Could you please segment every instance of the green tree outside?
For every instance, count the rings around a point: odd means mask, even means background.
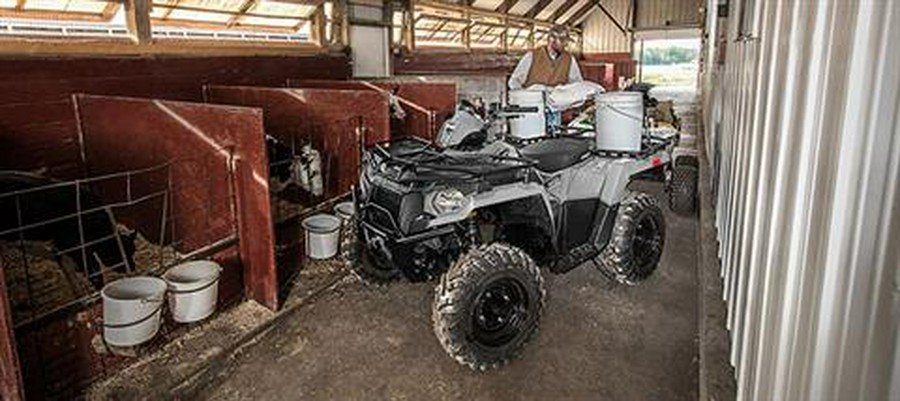
[[[688,63],[692,62],[698,57],[698,51],[695,49],[679,47],[669,47],[667,48],[648,48],[643,50],[643,59],[642,61],[644,65],[668,65]]]

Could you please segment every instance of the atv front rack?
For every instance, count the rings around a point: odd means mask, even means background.
[[[536,166],[536,161],[527,158],[482,154],[467,156],[446,154],[428,143],[415,138],[415,142],[421,144],[420,148],[398,155],[392,153],[382,145],[376,145],[375,149],[382,159],[379,163],[392,163],[398,165],[402,168],[413,172],[415,176],[396,180],[400,184],[407,184],[426,183],[438,180],[446,180],[452,178],[457,178],[461,180],[479,180]]]

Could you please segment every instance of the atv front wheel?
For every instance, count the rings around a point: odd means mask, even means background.
[[[605,274],[624,284],[634,285],[650,276],[656,269],[663,251],[665,236],[665,222],[663,213],[652,196],[642,193],[632,193],[620,204],[610,241],[600,255],[599,268],[603,269]]]
[[[692,215],[696,212],[697,200],[698,176],[698,160],[694,157],[679,157],[674,161],[671,176],[667,183],[667,187],[669,206],[671,210],[681,215]]]
[[[374,243],[367,246],[364,241],[362,239],[355,241],[350,249],[350,253],[349,257],[351,268],[356,275],[364,282],[368,284],[383,285],[395,280],[400,277],[400,271],[393,263],[389,256],[385,244]],[[378,246],[385,247],[385,249],[379,249]]]
[[[462,364],[479,371],[500,367],[518,355],[537,328],[544,304],[545,292],[540,271],[531,258],[521,250],[506,244],[494,243],[473,248],[461,257],[457,261],[441,279],[436,291],[432,311],[434,331],[440,343],[447,353]]]

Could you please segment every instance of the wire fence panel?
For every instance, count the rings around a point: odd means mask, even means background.
[[[189,197],[200,196],[212,186],[226,185],[232,194],[229,165],[219,159],[200,159],[176,160],[152,167],[69,181],[58,181],[29,172],[3,172],[0,177],[0,262],[5,271],[14,325],[17,329],[57,313],[70,313],[84,308],[99,298],[99,292],[104,285],[119,278],[137,275],[157,275],[190,256],[199,257],[196,252],[212,244],[237,241],[232,195],[213,204],[201,203],[194,207],[181,206],[195,203],[184,201]],[[191,169],[191,180],[172,181],[174,169]],[[189,220],[192,227],[207,227],[202,231],[178,231]]]

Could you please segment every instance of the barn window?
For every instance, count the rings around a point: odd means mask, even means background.
[[[119,45],[128,45],[137,35],[134,28],[128,29],[137,12],[150,25],[149,32],[144,34],[145,41],[164,44],[191,43],[216,45],[242,42],[246,45],[256,43],[266,44],[305,45],[319,43],[315,27],[319,23],[325,24],[323,43],[332,35],[330,16],[317,20],[318,13],[328,14],[323,0],[300,1],[292,0],[0,0],[0,41],[4,37],[11,39],[17,38],[44,39],[53,43],[83,40],[106,40],[117,41]],[[129,1],[146,2],[142,10],[129,13]]]
[[[302,4],[294,2],[282,2],[270,0],[153,0],[150,17],[155,38],[166,39],[207,39],[294,42],[312,42],[312,16],[317,8],[316,4]]]
[[[128,38],[128,33],[122,13],[123,8],[119,1],[83,0],[0,0],[0,36],[9,37],[74,38],[92,38],[96,37],[119,38]]]

